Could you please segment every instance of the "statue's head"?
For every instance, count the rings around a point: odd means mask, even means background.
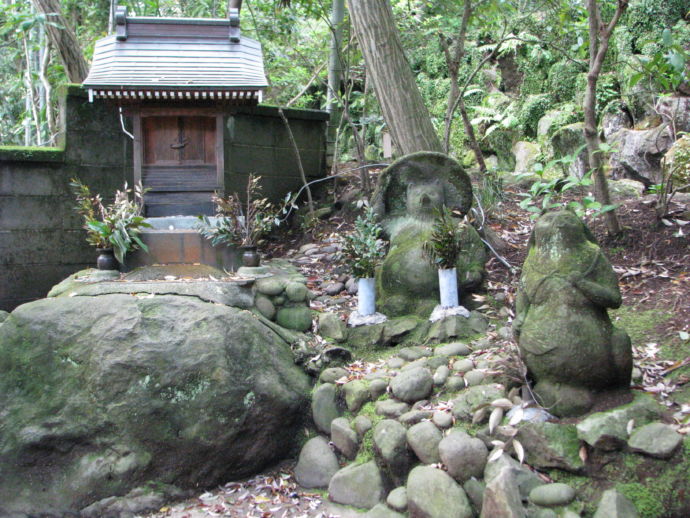
[[[558,255],[565,251],[579,247],[587,243],[596,243],[595,239],[581,219],[575,214],[567,209],[544,214],[536,222],[530,240],[530,247],[536,246],[539,251],[553,256]]]
[[[468,213],[472,205],[472,188],[470,178],[455,160],[443,154],[430,152],[419,152],[400,158],[381,173],[372,201],[372,205],[379,218],[385,225],[386,221],[402,218],[428,219],[444,204],[462,214]]]
[[[441,208],[446,203],[443,184],[439,178],[425,181],[410,183],[407,187],[406,207],[409,215],[419,219],[426,219],[433,218],[437,210]]]

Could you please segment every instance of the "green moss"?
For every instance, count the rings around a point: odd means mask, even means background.
[[[14,146],[0,146],[0,161],[13,161],[52,162],[62,162],[64,159],[64,149],[57,147]]]
[[[633,345],[639,345],[650,340],[657,341],[658,338],[654,331],[658,325],[662,325],[673,315],[669,312],[658,309],[640,310],[631,306],[624,306],[618,309],[610,311],[610,316],[613,323],[617,326],[626,330],[630,337]]]

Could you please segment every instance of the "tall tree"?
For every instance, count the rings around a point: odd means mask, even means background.
[[[55,23],[46,25],[48,36],[53,46],[57,51],[64,68],[69,81],[73,83],[80,83],[85,79],[88,74],[88,66],[77,38],[66,18],[61,13],[59,0],[32,0],[33,3],[37,10],[45,15],[47,20]]]
[[[589,166],[594,178],[594,192],[596,200],[604,206],[611,205],[611,200],[602,160],[597,126],[596,93],[597,82],[608,50],[610,38],[620,18],[628,6],[628,0],[617,0],[616,9],[608,24],[602,19],[601,6],[598,0],[586,0],[589,28],[589,63],[586,88],[583,107],[585,122],[584,134],[587,146]],[[611,210],[604,214],[609,235],[615,235],[621,233],[621,227],[615,211]]]
[[[371,80],[384,117],[392,137],[400,152],[404,154],[422,150],[443,152],[442,146],[417,86],[414,76],[404,53],[389,0],[349,0],[350,17],[364,58],[368,75]]]

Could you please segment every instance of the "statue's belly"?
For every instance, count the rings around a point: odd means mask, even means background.
[[[416,243],[408,241],[397,246],[388,254],[382,266],[382,279],[384,289],[398,292],[401,288],[405,292],[427,298],[437,296],[438,284],[438,277],[437,268],[430,264],[429,260],[424,256],[422,249],[422,240]]]
[[[605,379],[594,378],[592,372],[596,370],[598,378],[606,378],[608,370],[600,367],[611,364],[611,325],[605,313],[588,301],[584,295],[563,279],[546,280],[530,306],[521,331],[520,348],[529,369],[537,378],[548,378],[555,381],[572,382],[592,386],[597,386],[605,383]]]

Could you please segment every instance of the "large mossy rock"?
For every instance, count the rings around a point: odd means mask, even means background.
[[[422,152],[406,156],[396,161],[381,174],[373,200],[373,207],[391,241],[390,249],[377,273],[378,310],[390,317],[411,314],[427,317],[438,303],[438,270],[424,255],[422,250],[423,244],[430,236],[436,211],[444,205],[462,214],[467,213],[472,206],[472,187],[469,177],[456,161],[440,153]],[[479,235],[473,227],[465,224],[462,237],[462,252],[457,262],[458,286],[461,293],[466,294],[477,289],[482,282],[487,253]]]
[[[295,364],[288,344],[251,312],[201,300],[198,296],[109,294],[88,296],[66,294],[17,307],[0,328],[0,516],[63,516],[110,496],[127,494],[131,489],[150,483],[171,484],[181,488],[208,487],[229,479],[249,475],[287,454],[293,445],[308,401],[309,381]]]
[[[531,377],[536,381],[535,391],[542,405],[558,416],[579,415],[591,408],[596,392],[628,387],[631,379],[632,355],[630,340],[625,331],[615,328],[608,317],[607,308],[618,308],[622,301],[615,272],[583,222],[570,211],[546,213],[536,222],[529,244],[528,255],[524,264],[516,305],[517,315],[512,327]]]

